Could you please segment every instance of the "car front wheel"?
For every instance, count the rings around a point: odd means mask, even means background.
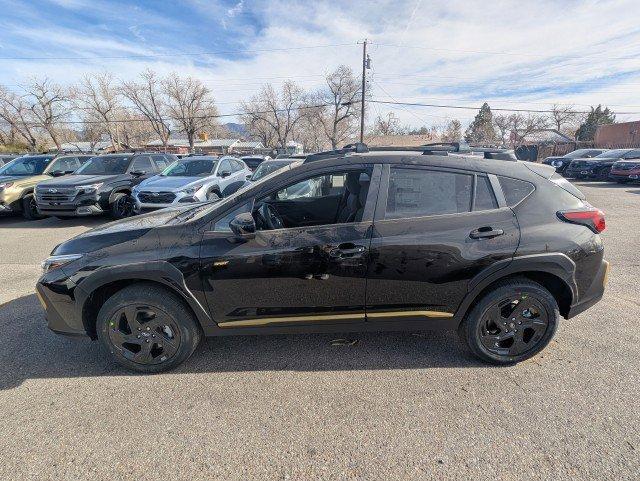
[[[97,316],[96,332],[99,340],[117,362],[128,369],[144,373],[156,373],[166,371],[176,367],[190,357],[199,343],[202,336],[200,326],[192,313],[176,295],[162,287],[143,283],[126,287],[112,296],[104,303]]]
[[[472,353],[482,360],[490,363],[504,365],[514,364],[534,356],[547,346],[557,329],[560,317],[559,309],[556,301],[549,291],[539,284],[525,279],[515,279],[498,284],[494,289],[482,297],[466,316],[459,329],[459,334]]]

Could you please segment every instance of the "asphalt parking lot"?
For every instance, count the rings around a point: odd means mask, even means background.
[[[40,262],[56,244],[103,221],[94,219],[76,221],[0,219],[0,479],[191,479],[595,479],[638,479],[640,468],[640,300],[637,293],[640,282],[640,186],[578,182],[591,203],[607,211],[606,252],[612,266],[606,298],[594,308],[562,325],[555,339],[541,355],[512,368],[495,368],[478,363],[463,351],[455,333],[389,333],[334,335],[307,335],[208,339],[184,366],[168,374],[147,377],[129,374],[110,362],[96,343],[59,338],[46,329],[40,306],[33,293]],[[332,346],[331,340],[341,337],[358,342]]]

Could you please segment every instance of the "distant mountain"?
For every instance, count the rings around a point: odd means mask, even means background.
[[[237,136],[244,137],[248,136],[248,132],[244,125],[243,124],[235,123],[227,123],[223,124],[229,131],[232,135],[233,136]]]

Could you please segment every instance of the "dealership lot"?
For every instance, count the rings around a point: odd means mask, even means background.
[[[552,479],[633,479],[640,470],[639,399],[640,393],[640,336],[638,327],[640,268],[637,234],[640,230],[640,186],[578,182],[591,203],[607,211],[606,252],[612,267],[606,299],[587,312],[562,324],[556,338],[542,354],[513,368],[495,368],[478,363],[463,351],[454,333],[389,333],[208,339],[184,366],[168,374],[147,377],[131,375],[108,361],[96,343],[59,338],[46,330],[40,307],[32,291],[39,273],[39,263],[57,243],[105,221],[100,219],[44,220],[28,223],[16,218],[0,218],[0,460],[1,479],[52,479],[57,478],[136,479],[393,479],[397,478]],[[330,342],[343,336],[348,342]]]

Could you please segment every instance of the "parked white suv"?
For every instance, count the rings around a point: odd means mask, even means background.
[[[252,172],[242,160],[234,157],[227,156],[220,158],[212,156],[195,156],[181,159],[167,167],[163,172],[142,182],[134,188],[132,193],[135,204],[135,210],[138,214],[143,211],[168,207],[186,203],[193,203],[214,200],[223,197],[226,188],[232,189],[236,185],[243,185]]]

